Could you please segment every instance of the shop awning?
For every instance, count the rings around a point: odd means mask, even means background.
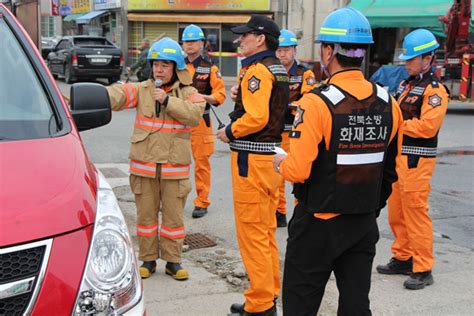
[[[159,22],[173,22],[196,23],[246,23],[250,19],[251,15],[249,14],[201,14],[197,13],[193,14],[179,13],[129,13],[127,17],[129,21]],[[266,14],[264,13],[262,14],[272,18],[272,13]]]
[[[88,13],[83,15],[79,18],[76,19],[76,23],[79,24],[88,24],[93,19],[99,17],[108,13],[108,11],[92,11]]]
[[[349,5],[361,11],[368,19],[373,28],[394,28],[407,27],[414,28],[421,27],[433,29],[442,29],[442,24],[438,21],[438,17],[445,16],[454,2],[451,0],[352,0]]]
[[[65,16],[63,20],[65,22],[70,22],[74,21],[78,18],[84,15],[85,14],[70,14],[66,16]]]

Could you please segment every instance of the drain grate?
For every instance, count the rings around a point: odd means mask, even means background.
[[[218,244],[206,236],[200,233],[191,233],[193,234],[188,234],[186,235],[184,240],[184,244],[189,246],[190,249],[197,249],[216,246]]]

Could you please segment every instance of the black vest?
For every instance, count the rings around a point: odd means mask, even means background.
[[[265,57],[254,62],[253,64],[260,63],[266,66],[269,71],[273,74],[274,78],[270,100],[268,105],[269,109],[269,118],[267,124],[263,129],[255,133],[238,139],[241,140],[256,142],[278,143],[281,142],[281,136],[284,126],[284,118],[285,110],[288,106],[289,100],[289,79],[285,68],[283,67],[278,59],[274,57]],[[242,89],[240,84],[239,86],[234,109],[229,115],[232,123],[245,114],[245,109],[242,100]],[[244,71],[240,78],[241,82],[246,72]],[[248,90],[244,93],[250,93]]]
[[[302,96],[302,86],[303,78],[304,74],[307,69],[299,64],[297,67],[296,74],[290,76],[289,89],[289,103],[299,100]],[[291,131],[294,119],[294,114],[292,114],[292,110],[287,106],[285,113],[285,126],[284,131]]]
[[[201,58],[197,68],[195,70],[192,86],[196,88],[200,94],[209,95],[212,93],[212,87],[210,83],[211,69],[213,64],[203,58]],[[210,104],[206,102],[205,112],[204,110],[203,117],[207,126],[210,127]]]
[[[396,97],[401,108],[404,120],[409,120],[415,118],[420,118],[421,114],[421,109],[423,102],[423,96],[426,89],[429,85],[437,89],[441,84],[435,73],[429,72],[420,80],[416,80],[412,78],[401,83],[397,92]],[[438,138],[438,132],[433,138],[415,138],[405,135],[403,136],[402,151],[402,155],[412,155],[430,158],[436,158]],[[402,96],[402,94],[409,84],[413,86],[406,95]]]
[[[379,207],[385,157],[393,126],[392,105],[390,97],[384,89],[374,84],[374,93],[369,97],[360,101],[345,91],[332,85],[316,88],[311,92],[321,97],[325,102],[332,115],[332,131],[330,140],[323,139],[321,143],[317,144],[319,151],[317,158],[313,163],[309,178],[303,183],[296,183],[294,189],[295,196],[308,212],[326,213],[357,214],[374,212]],[[330,141],[330,150],[326,150],[326,141]]]

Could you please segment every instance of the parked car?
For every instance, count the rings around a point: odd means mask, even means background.
[[[61,37],[42,37],[41,40],[41,54],[44,60],[45,59],[46,60],[48,55],[57,44],[60,41]]]
[[[65,36],[56,45],[49,54],[47,60],[49,69],[54,76],[63,76],[68,84],[80,78],[96,79],[97,78],[108,78],[110,84],[119,80],[123,69],[124,59],[121,50],[105,38],[101,37],[87,36]]]
[[[4,5],[0,3],[0,36],[2,43],[0,56],[0,315],[145,315],[141,281],[131,240],[121,211],[110,185],[89,159],[82,143],[79,131],[106,125],[111,119],[110,101],[105,87],[97,83],[78,83],[71,86],[70,111],[40,55],[25,31]]]

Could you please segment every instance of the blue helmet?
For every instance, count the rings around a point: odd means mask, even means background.
[[[298,45],[297,39],[295,34],[292,32],[286,29],[282,29],[280,32],[279,43],[279,47],[296,46]]]
[[[343,7],[336,10],[327,16],[320,27],[320,32],[316,39],[317,43],[323,42],[330,43],[340,43],[363,44],[373,44],[373,39],[370,24],[365,16],[359,11],[351,7]]]
[[[204,34],[203,30],[199,27],[193,24],[189,24],[184,30],[182,34],[182,41],[189,41],[204,40]]]
[[[183,70],[187,68],[185,63],[184,54],[179,44],[175,41],[169,37],[165,37],[160,40],[152,45],[150,49],[147,57],[149,61],[158,60],[169,60],[175,62],[178,70]]]
[[[426,53],[433,51],[440,46],[435,37],[431,32],[425,29],[418,29],[411,32],[405,36],[403,43],[403,53],[399,57],[400,60],[408,60]]]

